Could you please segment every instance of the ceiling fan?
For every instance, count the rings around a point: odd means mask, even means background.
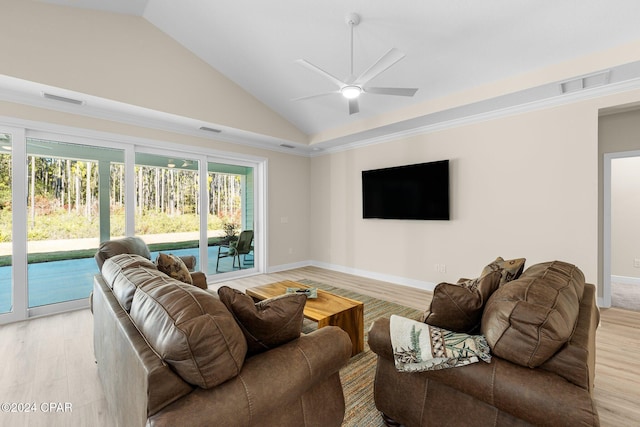
[[[353,68],[354,57],[353,53],[354,49],[353,36],[354,27],[360,23],[360,16],[352,12],[346,18],[346,23],[349,25],[351,33],[350,42],[351,46],[350,65],[350,76],[343,81],[317,66],[303,59],[297,60],[297,63],[323,76],[338,86],[339,90],[297,98],[293,101],[300,101],[335,94],[340,94],[348,100],[349,114],[354,114],[359,112],[359,107],[358,98],[363,93],[412,97],[417,92],[418,88],[405,88],[373,87],[367,86],[368,82],[386,70],[399,61],[404,58],[405,54],[396,48],[392,48],[367,69],[358,76],[355,76]]]

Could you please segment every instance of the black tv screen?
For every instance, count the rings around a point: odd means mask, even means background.
[[[427,220],[449,220],[449,160],[440,161],[380,169],[362,171],[363,218],[396,219]]]

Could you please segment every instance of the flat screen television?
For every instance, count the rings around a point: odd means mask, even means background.
[[[363,218],[426,220],[449,220],[449,160],[431,162],[379,169],[362,171]]]

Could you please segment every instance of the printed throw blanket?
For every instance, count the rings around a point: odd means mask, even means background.
[[[398,371],[408,372],[434,370],[463,366],[483,360],[489,364],[491,360],[490,349],[483,335],[471,335],[450,331],[399,316],[392,315],[390,319],[390,332],[392,345],[394,353],[395,366]]]

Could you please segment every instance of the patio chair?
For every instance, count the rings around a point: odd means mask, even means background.
[[[216,272],[219,272],[219,262],[221,258],[233,257],[232,266],[235,269],[235,262],[237,257],[238,263],[238,268],[242,269],[242,262],[240,256],[244,255],[246,259],[246,255],[253,251],[252,241],[253,241],[254,234],[253,230],[245,230],[240,233],[237,242],[233,242],[228,245],[220,245],[218,255],[216,266]]]

